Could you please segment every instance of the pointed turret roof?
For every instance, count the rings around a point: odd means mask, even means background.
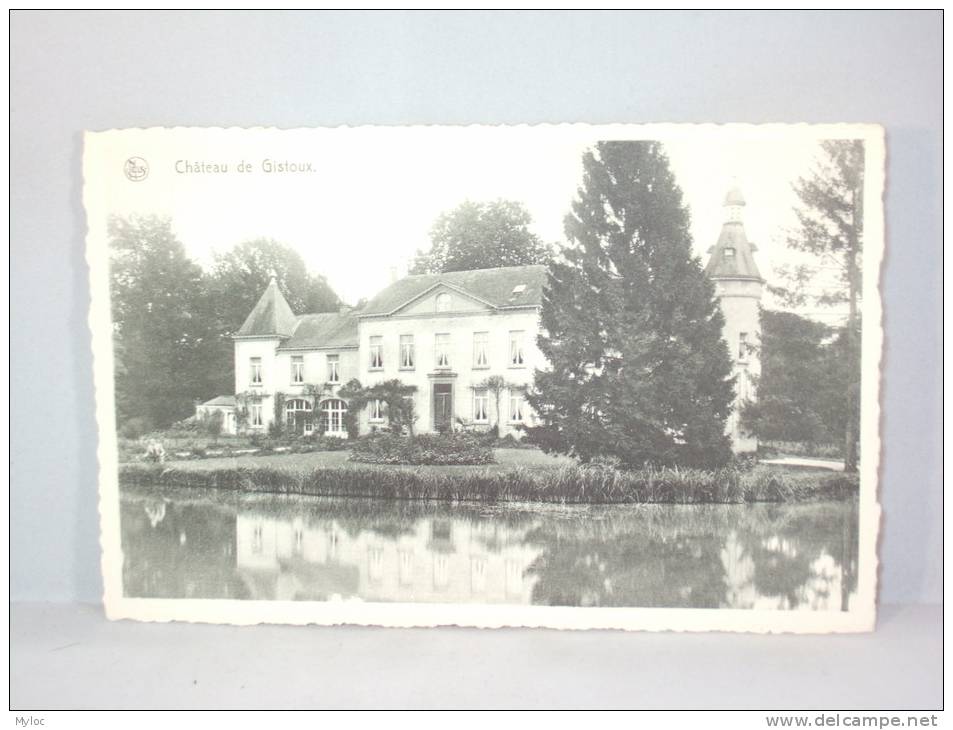
[[[297,319],[278,287],[276,279],[272,277],[271,281],[259,300],[235,336],[240,337],[289,337],[293,334]]]
[[[713,279],[722,278],[763,280],[753,257],[753,252],[756,247],[747,240],[743,224],[739,222],[725,222],[718,240],[711,251],[711,255],[705,270],[706,274]]]
[[[711,255],[705,269],[706,274],[713,279],[723,278],[732,279],[748,279],[763,281],[753,255],[757,247],[747,239],[743,223],[740,218],[730,217],[724,223],[717,242],[710,251]],[[726,208],[746,205],[739,187],[734,186],[728,191],[723,204]]]

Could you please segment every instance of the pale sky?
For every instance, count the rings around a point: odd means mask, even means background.
[[[250,238],[270,237],[298,249],[312,271],[323,274],[341,298],[349,303],[374,294],[388,283],[392,265],[404,272],[416,249],[429,247],[428,232],[435,218],[466,200],[487,201],[502,198],[523,202],[533,217],[532,229],[545,241],[563,242],[563,219],[581,181],[581,153],[596,140],[610,138],[653,138],[663,141],[691,214],[695,251],[705,260],[721,229],[724,193],[735,180],[746,197],[745,224],[749,238],[758,245],[757,262],[770,284],[775,265],[793,260],[784,243],[796,201],[790,184],[810,170],[819,145],[818,133],[805,127],[763,126],[658,126],[633,133],[632,128],[563,125],[535,127],[368,127],[310,130],[222,130],[176,129],[130,130],[102,139],[94,160],[87,160],[87,178],[108,187],[108,210],[124,215],[136,212],[170,214],[175,232],[194,258],[208,267],[214,254]],[[121,173],[124,160],[133,155],[146,159],[150,173],[145,181],[129,182]],[[313,165],[311,173],[264,173],[265,159]],[[185,163],[228,164],[228,174],[179,174]],[[254,165],[252,172],[236,171],[242,159]]]

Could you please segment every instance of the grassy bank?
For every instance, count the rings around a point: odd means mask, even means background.
[[[731,468],[714,471],[667,469],[646,469],[630,471],[599,467],[565,466],[546,470],[523,468],[441,471],[432,468],[352,467],[320,467],[309,469],[254,467],[227,467],[197,470],[173,466],[145,465],[123,465],[120,469],[120,483],[132,485],[219,489],[242,492],[395,499],[427,499],[444,501],[586,503],[674,503],[679,504],[810,501],[848,498],[859,491],[856,475],[792,471],[762,467],[745,470]]]

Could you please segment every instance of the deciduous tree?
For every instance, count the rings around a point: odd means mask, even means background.
[[[213,333],[203,315],[203,271],[187,255],[183,246],[174,233],[169,219],[152,216],[133,216],[129,218],[112,217],[108,224],[111,259],[111,296],[116,354],[121,361],[115,372],[117,415],[120,422],[138,417],[149,419],[154,427],[163,427],[192,414],[194,400],[208,393],[208,374],[202,361],[202,353]]]
[[[431,248],[427,251],[419,251],[411,268],[411,274],[440,273],[467,270],[544,263],[549,259],[550,249],[529,227],[532,221],[530,214],[522,204],[514,201],[500,200],[486,203],[466,201],[455,209],[440,216],[430,230]]]
[[[757,383],[758,400],[745,405],[742,414],[746,428],[766,440],[803,442],[808,444],[829,443],[835,438],[836,427],[826,406],[829,400],[831,379],[830,364],[831,328],[790,312],[762,310],[760,351],[762,371]]]

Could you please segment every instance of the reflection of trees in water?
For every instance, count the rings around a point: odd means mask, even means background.
[[[775,506],[759,505],[742,508],[727,506],[666,506],[650,505],[607,513],[602,520],[583,514],[578,522],[544,522],[527,537],[546,549],[527,571],[538,577],[533,594],[534,602],[552,605],[589,605],[666,607],[752,607],[759,598],[777,598],[776,607],[847,608],[847,596],[856,586],[856,507],[839,504]],[[841,597],[826,595],[838,580],[841,584]]]
[[[146,502],[122,500],[121,509],[124,595],[131,597],[178,598],[183,597],[208,598],[245,598],[245,587],[235,574],[235,518],[233,512],[207,504],[192,504],[178,505],[152,499]]]
[[[806,505],[788,511],[788,517],[772,535],[744,534],[742,541],[754,564],[753,586],[759,595],[780,598],[786,608],[796,608],[805,604],[816,608],[820,604],[831,603],[842,610],[847,610],[849,594],[856,588],[857,567],[856,563],[858,532],[856,505],[837,510],[831,509],[829,505]],[[839,584],[841,594],[833,596],[833,588]]]

